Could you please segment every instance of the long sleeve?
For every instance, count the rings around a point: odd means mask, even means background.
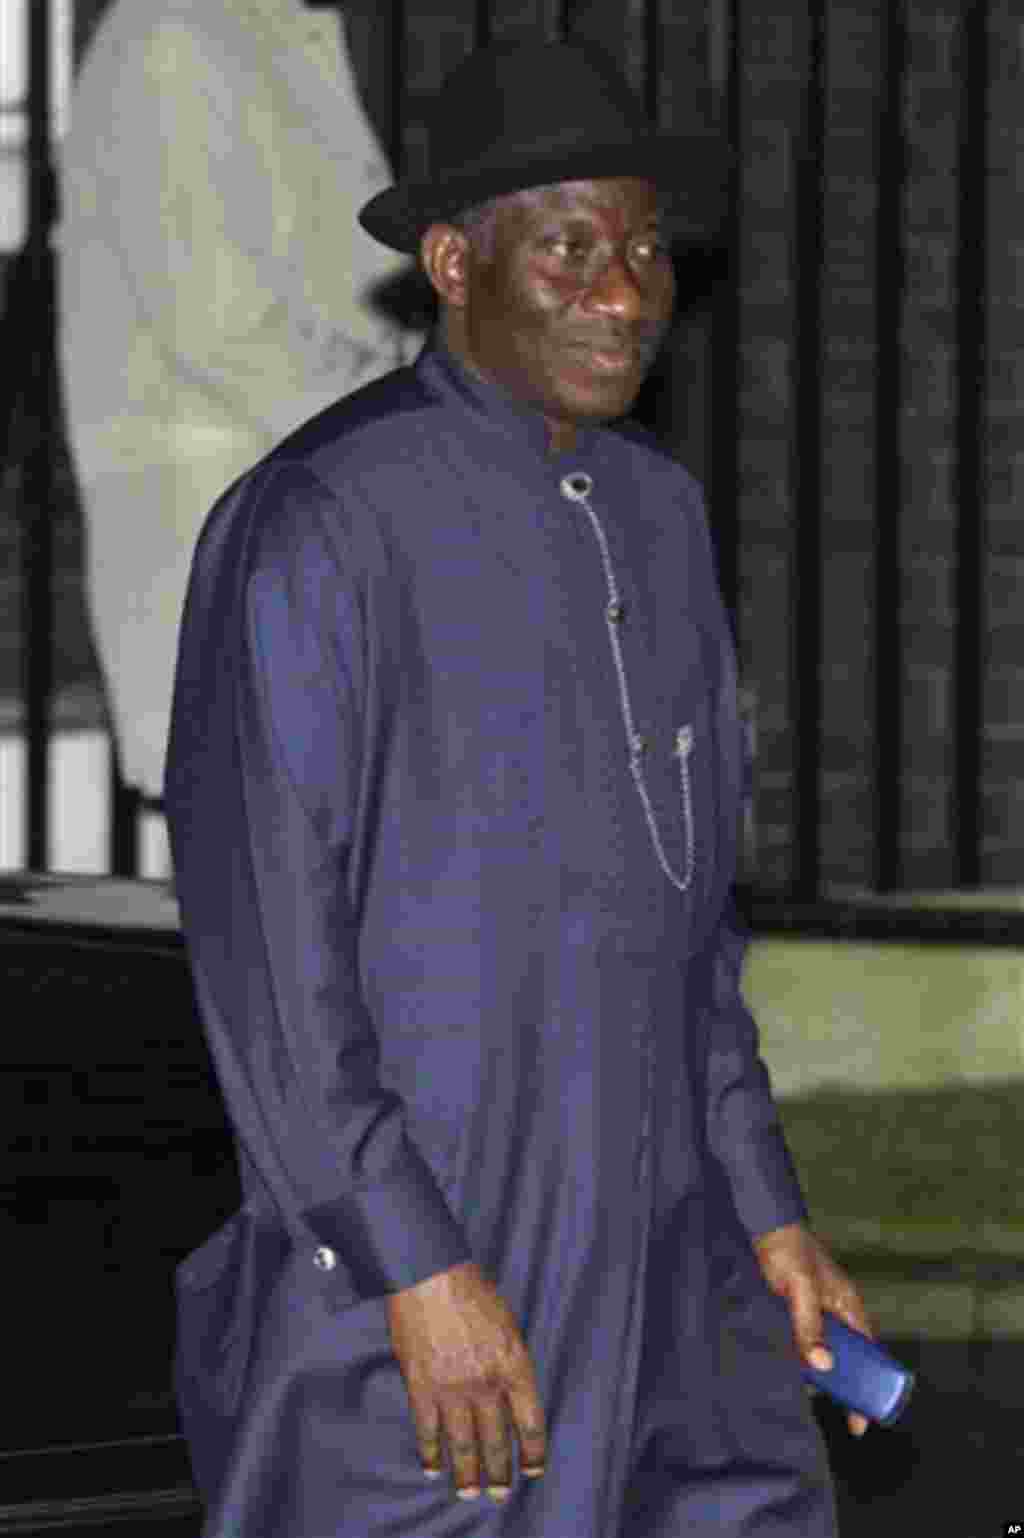
[[[727,892],[722,913],[707,943],[706,1038],[708,1042],[707,1125],[710,1148],[727,1172],[738,1214],[747,1231],[755,1237],[777,1227],[806,1220],[807,1209],[785,1139],[766,1066],[760,1056],[758,1027],[742,995],[741,978],[749,935],[736,910],[731,894],[735,873],[735,857],[731,853],[721,873]],[[739,718],[735,653],[714,570],[714,559],[706,521],[700,521],[704,557],[710,568],[721,643],[721,676],[717,704],[717,731],[720,755],[717,777],[724,823],[719,830],[721,847],[736,851],[743,807],[752,787],[752,767],[749,745]]]
[[[784,1136],[766,1067],[759,1054],[758,1029],[741,993],[741,973],[748,939],[731,903],[718,928],[710,960],[708,1092],[708,1132],[711,1149],[728,1173],[739,1218],[753,1237],[786,1224],[806,1221],[807,1210]]]
[[[167,805],[178,894],[196,989],[234,1130],[286,1218],[338,1252],[364,1298],[399,1289],[472,1257],[429,1166],[406,1134],[404,1103],[379,1078],[379,1042],[359,984],[357,926],[347,877],[363,767],[362,739],[367,685],[357,583],[346,566],[335,500],[309,472],[289,465],[259,470],[215,514],[197,551],[182,630],[168,760]]]

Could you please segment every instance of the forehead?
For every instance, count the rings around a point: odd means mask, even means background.
[[[656,219],[662,210],[658,190],[654,182],[638,178],[610,178],[563,182],[520,192],[508,200],[509,224],[522,229],[539,220],[556,216],[571,216],[597,218],[610,216],[622,218],[629,224]]]

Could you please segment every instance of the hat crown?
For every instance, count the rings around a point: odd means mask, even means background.
[[[654,127],[610,60],[590,44],[577,43],[495,44],[468,56],[446,79],[435,101],[428,125],[428,173],[436,179],[506,160],[509,154],[524,155],[541,148],[547,155],[582,142],[624,144],[650,135]]]
[[[729,155],[725,142],[694,123],[687,132],[660,130],[650,119],[612,59],[600,48],[587,42],[498,43],[467,56],[446,78],[427,113],[424,163],[395,187],[377,194],[358,213],[360,224],[371,236],[394,249],[413,255],[431,223],[449,220],[471,206],[523,189],[589,179],[640,177],[655,183],[667,206],[671,203],[676,234],[704,243],[721,224]]]

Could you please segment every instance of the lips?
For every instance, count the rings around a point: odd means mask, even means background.
[[[611,375],[629,372],[637,367],[642,361],[642,349],[638,347],[607,342],[589,344],[577,344],[572,348],[587,368],[596,373]]]

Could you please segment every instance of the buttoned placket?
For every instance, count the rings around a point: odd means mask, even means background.
[[[612,651],[633,778],[644,809],[654,848],[664,872],[679,890],[686,890],[692,877],[693,863],[692,810],[688,793],[684,799],[687,845],[687,866],[685,878],[681,881],[670,868],[666,859],[643,773],[642,759],[648,745],[635,723],[620,635],[627,614],[604,529],[590,501],[595,479],[587,472],[578,470],[562,476],[559,489],[564,498],[583,507],[599,546],[607,587],[607,598],[604,615]],[[654,1094],[655,1069],[653,1043],[648,1034],[647,1041],[648,1092],[634,1157],[634,1184],[638,1190],[648,1186],[650,1177],[650,1125]]]
[[[619,1381],[620,1403],[624,1406],[623,1429],[618,1456],[608,1463],[604,1505],[609,1517],[606,1538],[618,1538],[621,1518],[620,1503],[627,1479],[642,1342],[647,1270],[647,1250],[653,1209],[651,1128],[656,1072],[654,1042],[649,1028],[645,1031],[646,1097],[634,1152],[633,1180],[638,1199],[635,1214],[638,1235],[636,1271],[633,1280],[625,1369]],[[607,592],[604,614],[613,659],[632,775],[643,806],[654,847],[663,871],[678,889],[685,890],[692,874],[692,835],[688,829],[688,870],[682,883],[672,872],[665,857],[643,773],[642,760],[648,744],[636,727],[620,636],[627,619],[627,608],[619,585],[604,528],[590,501],[595,479],[587,472],[579,470],[563,475],[558,486],[563,497],[583,508],[599,547]]]

